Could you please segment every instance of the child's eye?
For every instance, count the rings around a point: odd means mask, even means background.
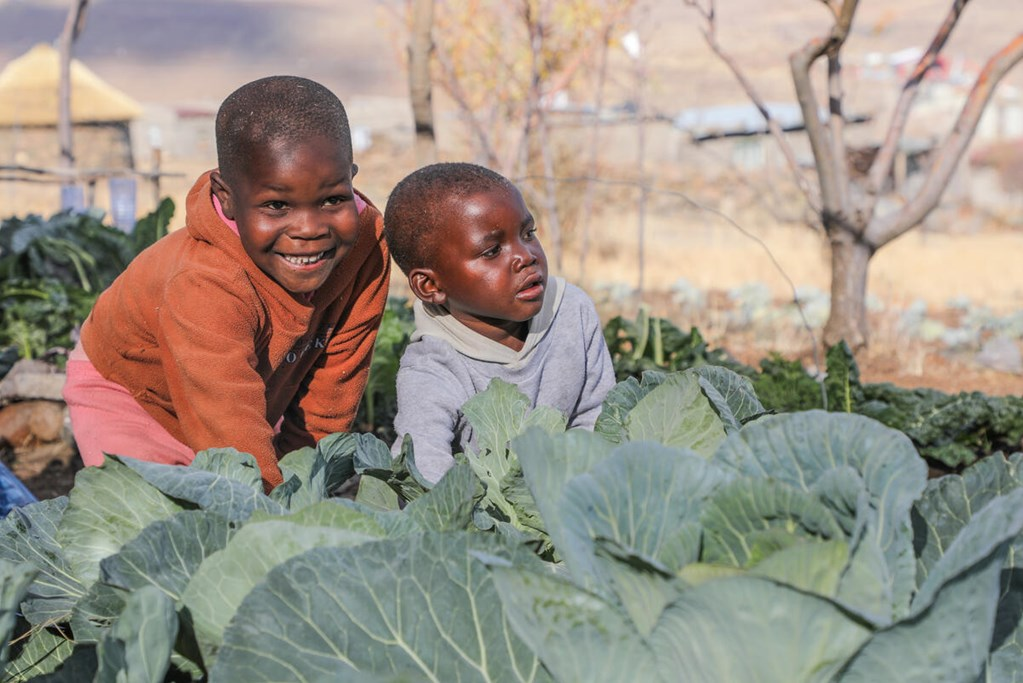
[[[323,204],[326,206],[337,206],[344,203],[349,199],[344,196],[338,195],[336,196],[331,196],[324,200]]]
[[[494,258],[499,254],[500,250],[500,245],[495,245],[482,253],[483,258]]]
[[[265,203],[264,206],[269,209],[275,211],[279,211],[283,210],[288,206],[285,202],[278,200],[273,200]]]
[[[533,239],[536,235],[537,229],[536,227],[531,227],[525,231],[525,236],[524,234],[525,239],[529,240]]]

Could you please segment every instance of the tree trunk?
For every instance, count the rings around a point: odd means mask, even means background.
[[[423,166],[435,162],[437,158],[436,143],[432,104],[432,83],[430,71],[430,59],[433,49],[432,31],[433,19],[433,0],[416,0],[413,4],[413,16],[409,55],[409,76],[410,94],[415,126],[415,150],[417,166]]]
[[[866,293],[869,262],[874,252],[870,245],[858,239],[847,230],[835,229],[830,238],[832,271],[831,286],[831,307],[829,317],[824,329],[824,341],[829,347],[843,340],[855,351],[867,346],[868,328],[866,312]]]

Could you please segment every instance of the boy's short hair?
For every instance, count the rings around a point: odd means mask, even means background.
[[[409,174],[397,184],[389,195],[384,214],[384,232],[392,257],[405,274],[418,267],[428,267],[431,261],[434,236],[443,225],[447,204],[479,193],[499,189],[516,189],[513,183],[497,172],[476,164],[461,162],[444,162],[425,166]]]
[[[296,141],[314,135],[336,136],[350,151],[351,147],[351,133],[345,108],[337,96],[326,87],[312,80],[295,76],[270,76],[250,82],[238,88],[225,99],[219,108],[215,124],[216,147],[220,172],[230,181],[240,171],[246,154],[255,145],[265,145],[272,141]]]

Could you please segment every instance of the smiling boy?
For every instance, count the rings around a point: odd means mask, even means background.
[[[101,465],[105,452],[165,463],[188,464],[199,450],[230,446],[256,456],[266,490],[282,482],[277,458],[332,433],[350,430],[365,386],[374,343],[386,299],[390,257],[382,237],[382,216],[353,186],[355,171],[349,126],[343,104],[326,87],[305,78],[276,75],[244,85],[223,101],[216,119],[218,168],[200,176],[187,197],[185,225],[141,253],[99,299],[82,329],[81,340],[69,359],[65,394],[76,442],[85,465]]]
[[[392,449],[397,453],[406,434],[412,437],[416,465],[425,478],[436,483],[454,463],[453,455],[475,445],[475,438],[461,411],[462,404],[497,378],[514,384],[536,405],[550,406],[564,413],[570,427],[593,428],[605,395],[615,382],[611,359],[593,303],[579,288],[549,274],[546,257],[536,233],[534,220],[517,188],[503,176],[481,166],[464,163],[442,163],[423,167],[403,179],[391,193],[385,210],[385,232],[391,252],[416,298],[414,309],[416,329],[402,357],[397,382],[398,411],[394,421],[398,438]]]

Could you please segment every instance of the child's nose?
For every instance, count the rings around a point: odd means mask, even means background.
[[[292,225],[292,234],[296,237],[306,239],[314,239],[329,233],[329,224],[318,211],[303,211],[298,212]]]
[[[526,243],[520,243],[515,250],[513,261],[513,266],[518,270],[533,265],[539,259]]]

